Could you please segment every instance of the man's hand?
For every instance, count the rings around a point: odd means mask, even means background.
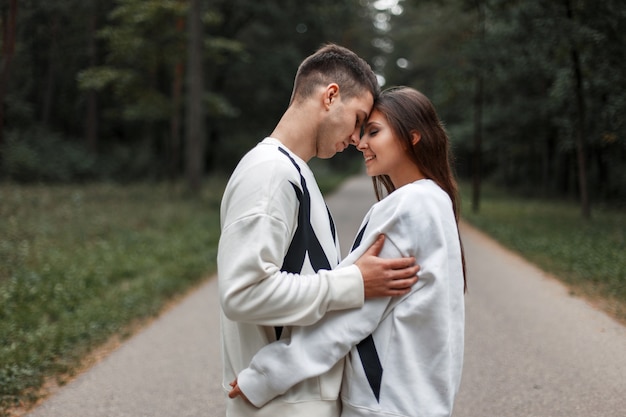
[[[247,398],[243,393],[239,387],[237,383],[237,379],[236,379],[229,384],[232,388],[228,395],[229,398],[233,399],[239,396],[247,402],[250,402]]]
[[[389,296],[397,296],[407,294],[411,288],[418,280],[417,273],[419,270],[419,265],[415,265],[415,258],[411,257],[405,258],[401,258],[385,259],[378,256],[384,244],[384,235],[380,235],[376,241],[369,248],[355,263],[359,268],[363,277],[364,282],[365,298]]]

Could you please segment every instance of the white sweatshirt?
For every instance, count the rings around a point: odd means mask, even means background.
[[[293,328],[290,340],[284,339],[263,348],[254,358],[249,367],[238,375],[238,384],[243,392],[254,405],[261,406],[274,397],[279,396],[300,381],[326,372],[347,354],[342,391],[343,410],[340,416],[450,416],[461,379],[464,341],[464,285],[459,237],[450,199],[445,192],[430,180],[421,180],[402,187],[372,207],[364,220],[353,251],[339,266],[351,264],[364,252],[380,233],[387,235],[381,257],[414,256],[421,267],[418,281],[408,296],[367,300],[363,308],[330,313],[315,325]]]
[[[266,138],[243,157],[231,177],[223,195],[221,209],[221,233],[217,255],[220,299],[222,308],[222,353],[224,373],[223,388],[226,393],[230,390],[229,384],[249,363],[255,353],[264,346],[276,340],[278,334],[288,338],[290,328],[281,326],[303,326],[315,323],[330,311],[363,306],[364,294],[361,272],[354,265],[332,271],[339,263],[339,250],[335,227],[312,172],[304,161],[293,154],[276,139]],[[340,405],[339,396],[342,368],[340,364],[299,384],[260,410],[241,401],[227,399],[227,416],[268,416],[291,415],[315,417],[337,415]]]

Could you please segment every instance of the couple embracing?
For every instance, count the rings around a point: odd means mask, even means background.
[[[380,91],[376,77],[367,63],[351,51],[336,45],[326,45],[303,61],[297,72],[290,104],[272,133],[242,158],[225,189],[221,209],[221,234],[218,251],[218,273],[222,318],[223,388],[228,393],[227,416],[295,416],[299,417],[374,416],[450,416],[460,382],[463,358],[465,267],[458,229],[459,207],[457,187],[452,171],[449,138],[431,102],[421,93],[405,86]],[[353,144],[363,153],[367,173],[372,177],[378,202],[366,214],[349,254],[341,261],[335,225],[307,162],[313,157],[329,158]]]

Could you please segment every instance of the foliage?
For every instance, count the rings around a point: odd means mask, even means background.
[[[4,166],[7,177],[12,180],[26,182],[40,181],[53,182],[66,182],[78,179],[84,180],[94,178],[98,175],[95,158],[79,144],[64,140],[60,136],[46,131],[41,128],[35,128],[28,130],[9,132],[4,150]]]
[[[303,2],[292,0],[278,0],[262,3],[252,0],[220,0],[212,3],[215,19],[207,25],[207,35],[210,40],[219,37],[236,41],[243,45],[243,53],[236,55],[230,53],[211,59],[207,74],[207,88],[214,93],[227,96],[237,116],[230,118],[209,117],[208,150],[208,166],[212,169],[231,170],[242,155],[246,151],[271,131],[288,105],[296,70],[301,61],[323,44],[329,42],[340,43],[362,54],[369,50],[369,17],[357,0]]]
[[[186,128],[184,121],[186,86],[184,76],[187,63],[187,0],[117,0],[110,2],[64,0],[52,3],[20,2],[18,13],[18,44],[12,76],[4,102],[7,113],[7,131],[20,132],[36,126],[55,134],[63,142],[81,141],[97,161],[115,159],[112,150],[121,154],[120,148],[150,156],[152,160],[139,175],[150,177],[176,176],[182,173],[184,146],[181,139]],[[372,28],[367,10],[360,0],[304,2],[281,0],[262,2],[248,0],[203,2],[205,90],[203,94],[207,127],[205,159],[208,171],[230,171],[243,153],[270,132],[288,103],[296,69],[302,59],[326,42],[339,42],[368,57],[373,49],[369,42]],[[0,175],[8,176],[4,166],[4,145],[0,143]],[[96,164],[96,170],[104,169],[107,164]]]
[[[78,140],[69,140],[56,133],[49,132],[39,126],[26,130],[8,132],[6,143],[3,149],[5,175],[9,180],[24,183],[77,183],[93,181],[105,181],[116,180],[126,182],[140,178],[149,179],[148,173],[156,170],[154,155],[150,154],[150,149],[134,144],[123,146],[119,144],[112,144],[106,155],[98,157],[86,149],[84,145]]]
[[[626,119],[616,114],[626,112],[625,75],[619,68],[626,57],[626,38],[623,29],[626,24],[626,8],[623,2],[613,1],[598,3],[585,0],[527,1],[479,0],[412,1],[404,0],[402,15],[391,15],[390,28],[384,35],[387,43],[395,47],[386,56],[385,75],[390,84],[408,84],[424,91],[434,102],[451,132],[461,175],[468,176],[472,172],[473,142],[478,78],[485,79],[482,120],[484,127],[482,150],[483,174],[502,185],[539,195],[579,196],[581,188],[577,136],[582,130],[581,157],[589,168],[583,175],[587,178],[592,200],[618,203],[626,198],[623,168],[626,158]],[[577,75],[582,83],[578,97]]]
[[[182,31],[176,31],[175,22],[177,17],[183,17],[185,11],[183,3],[173,0],[166,1],[158,0],[143,1],[119,0],[116,8],[109,13],[109,20],[112,24],[101,29],[98,35],[107,45],[106,65],[88,69],[77,74],[80,88],[99,90],[110,87],[115,99],[123,105],[119,110],[121,119],[129,121],[156,121],[166,119],[172,110],[168,107],[168,92],[160,91],[159,72],[163,71],[163,77],[171,77],[175,63],[184,58],[183,37]]]
[[[597,207],[598,215],[589,223],[582,223],[576,206],[572,201],[521,198],[497,187],[490,186],[486,188],[480,213],[463,210],[463,218],[495,238],[544,270],[553,274],[572,288],[572,292],[587,296],[596,301],[608,312],[622,321],[626,321],[626,230],[626,215],[623,210]],[[469,207],[469,187],[463,183],[462,194],[464,207]]]
[[[181,186],[172,184],[150,184],[123,186],[108,184],[85,186],[20,186],[10,183],[0,185],[0,217],[5,220],[0,225],[0,409],[28,400],[47,376],[68,373],[78,365],[83,355],[113,334],[119,334],[134,320],[156,314],[172,296],[182,292],[215,270],[215,259],[219,229],[218,210],[224,180],[216,179],[205,186],[201,196],[189,199]]]
[[[207,130],[205,152],[207,171],[230,171],[242,154],[271,131],[288,104],[294,75],[300,61],[326,41],[346,45],[367,59],[388,85],[403,84],[419,88],[434,101],[452,136],[461,175],[468,176],[475,168],[470,161],[481,154],[483,175],[503,185],[542,195],[580,196],[585,178],[593,202],[618,202],[625,198],[626,120],[626,77],[621,67],[626,57],[626,6],[619,0],[506,1],[502,0],[358,0],[302,2],[291,0],[219,0],[203,3],[205,90],[203,94]],[[187,0],[117,0],[110,2],[63,0],[52,2],[18,2],[17,45],[4,103],[6,137],[24,138],[36,126],[64,143],[82,142],[96,160],[113,160],[112,152],[138,153],[152,160],[134,173],[148,177],[176,177],[182,173],[186,86],[184,78],[187,56]],[[479,119],[482,123],[482,148],[475,151],[473,142]],[[1,145],[0,175],[7,176],[5,143]],[[103,170],[108,164],[95,163],[95,170]],[[484,92],[478,94],[480,80],[484,80]],[[48,173],[29,176],[46,179]],[[19,146],[32,147],[26,139]],[[84,176],[79,169],[73,179]]]

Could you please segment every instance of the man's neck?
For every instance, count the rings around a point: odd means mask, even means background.
[[[306,112],[301,108],[289,107],[270,136],[277,139],[286,147],[304,161],[307,162],[316,154],[316,132],[315,127],[317,122],[306,117]]]

